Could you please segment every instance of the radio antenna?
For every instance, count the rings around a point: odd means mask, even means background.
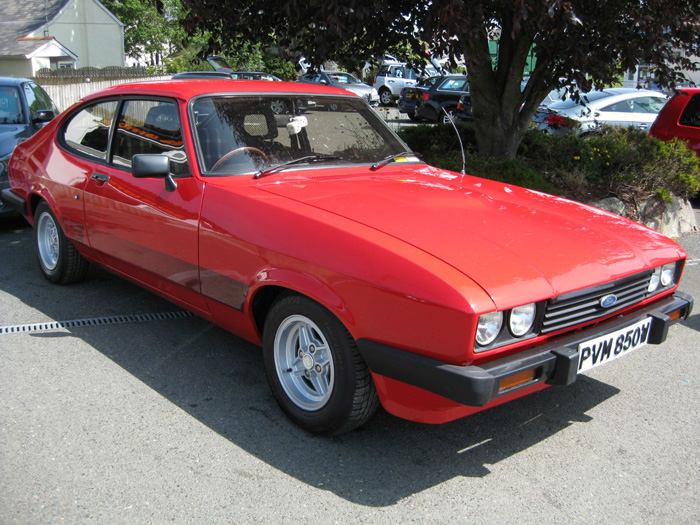
[[[441,110],[444,112],[455,131],[457,135],[459,141],[462,159],[462,169],[461,174],[464,175],[466,174],[466,167],[465,152],[461,136],[457,128],[452,115],[448,113],[444,106]]]

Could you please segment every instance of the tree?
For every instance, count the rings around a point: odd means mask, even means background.
[[[144,60],[148,61],[150,65],[162,64],[165,57],[182,48],[185,44],[187,36],[181,25],[181,19],[184,14],[179,0],[103,0],[103,4],[125,25],[125,55],[139,61]]]
[[[221,43],[237,38],[282,45],[305,56],[314,64],[333,57],[342,49],[344,62],[357,63],[402,44],[418,53],[425,42],[434,54],[449,56],[452,62],[464,57],[470,79],[472,103],[480,153],[493,156],[514,157],[522,137],[540,103],[553,88],[566,88],[570,96],[612,83],[638,64],[648,64],[654,68],[657,84],[671,88],[682,80],[681,70],[698,70],[698,65],[688,58],[699,54],[700,8],[697,0],[608,0],[603,3],[586,0],[434,0],[427,2],[406,2],[402,0],[287,0],[182,0],[189,12],[184,21],[187,31],[206,30]],[[520,87],[529,53],[534,53],[536,64],[524,89]],[[490,38],[498,41],[498,56],[493,61],[488,46]]]

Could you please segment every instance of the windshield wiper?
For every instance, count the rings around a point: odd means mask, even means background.
[[[337,155],[319,154],[314,154],[287,161],[265,170],[260,170],[254,175],[254,179],[258,179],[265,176],[275,173],[293,165],[304,163],[308,163],[321,162],[331,160],[339,160],[343,158]]]
[[[420,155],[413,152],[408,151],[404,151],[399,153],[393,154],[386,157],[384,159],[373,164],[370,168],[371,171],[375,171],[390,163],[395,161],[397,158],[411,156],[421,159]]]

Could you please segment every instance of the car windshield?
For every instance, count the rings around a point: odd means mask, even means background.
[[[197,145],[201,172],[207,175],[220,176],[255,174],[269,170],[287,162],[305,157],[313,157],[315,161],[289,164],[296,167],[321,167],[330,163],[341,164],[371,164],[408,149],[361,98],[341,96],[275,95],[260,96],[215,95],[197,98],[191,105],[191,114]]]
[[[24,119],[19,91],[16,87],[8,86],[0,87],[0,124],[20,124],[24,122]]]

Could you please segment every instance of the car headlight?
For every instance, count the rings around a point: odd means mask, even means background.
[[[648,287],[648,292],[650,293],[654,292],[658,289],[660,282],[660,268],[656,268],[651,276]]]
[[[476,340],[477,343],[482,346],[487,346],[495,340],[500,332],[503,322],[503,316],[502,312],[496,311],[480,315],[477,327]]]
[[[660,282],[663,287],[667,287],[675,284],[675,279],[674,281],[676,264],[674,263],[664,265],[661,269]]]
[[[660,288],[666,288],[675,284],[676,263],[670,263],[663,266],[655,268],[654,272],[651,276],[648,287],[648,292],[652,293],[656,291]]]
[[[534,323],[536,315],[536,306],[533,302],[529,304],[514,308],[510,313],[509,318],[509,328],[513,336],[517,337],[521,337],[529,332]]]

